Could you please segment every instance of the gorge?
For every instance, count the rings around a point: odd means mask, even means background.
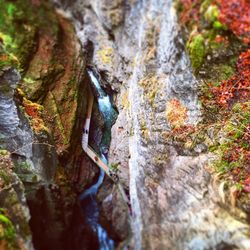
[[[248,0],[192,0],[33,0],[0,0],[0,111],[0,249],[72,250],[95,249],[150,249],[165,250],[250,249],[250,193],[249,129],[250,123],[249,64],[250,57],[249,44],[250,8]]]

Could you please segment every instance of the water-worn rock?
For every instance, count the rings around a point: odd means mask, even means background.
[[[108,219],[109,227],[112,229],[111,234],[111,236],[113,232],[113,238],[118,242],[120,242],[126,240],[128,236],[129,232],[129,222],[127,218],[128,216],[128,210],[126,206],[124,206],[125,202],[122,198],[120,193],[118,189],[117,189],[103,199],[102,206],[104,216]]]
[[[70,13],[80,39],[83,45],[91,41],[93,45],[93,56],[91,64],[105,75],[106,80],[117,93],[115,100],[119,113],[116,124],[112,130],[112,139],[109,160],[120,165],[122,179],[125,184],[129,178],[129,185],[133,217],[132,224],[134,235],[134,249],[248,249],[250,244],[248,238],[250,228],[246,221],[246,215],[242,212],[242,221],[232,215],[230,205],[223,207],[218,196],[218,190],[211,184],[212,176],[206,167],[211,155],[206,153],[207,146],[199,143],[194,152],[176,147],[169,138],[173,130],[183,127],[194,127],[201,119],[201,112],[198,100],[198,83],[193,74],[187,57],[177,21],[176,13],[171,0],[165,1],[123,1],[98,1],[82,1],[69,2],[63,6]],[[120,15],[118,22],[113,22],[109,15],[112,8]]]

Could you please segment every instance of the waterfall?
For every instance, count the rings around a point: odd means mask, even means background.
[[[79,198],[82,203],[82,210],[86,220],[89,225],[92,229],[94,234],[97,236],[99,243],[99,250],[110,250],[114,249],[114,241],[109,238],[108,234],[104,228],[99,224],[99,211],[98,204],[96,199],[96,195],[99,189],[103,182],[105,174],[103,170],[100,168],[99,176],[97,182],[90,187],[81,194]],[[102,147],[108,146],[107,140],[105,140],[104,135],[110,134],[110,132],[114,115],[114,111],[111,103],[110,98],[103,90],[97,78],[89,68],[87,71],[90,78],[91,82],[96,89],[98,93],[98,101],[97,99],[99,109],[103,117],[105,125],[105,129],[102,141],[100,146],[99,144],[100,151],[102,151]],[[104,163],[108,164],[107,157],[101,153],[101,159]]]

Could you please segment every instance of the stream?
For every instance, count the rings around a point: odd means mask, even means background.
[[[98,243],[90,244],[89,249],[111,250],[114,249],[114,242],[109,236],[106,230],[100,225],[99,220],[99,211],[98,202],[96,198],[96,195],[99,189],[103,182],[105,175],[104,170],[100,169],[98,178],[97,182],[92,185],[79,196],[79,199],[81,203],[81,207],[83,215],[85,221],[91,229],[93,234],[97,237]],[[110,141],[110,133],[111,129],[116,113],[111,103],[110,98],[102,89],[98,79],[95,75],[92,70],[88,69],[88,74],[90,78],[91,82],[95,88],[98,95],[98,107],[103,117],[104,121],[104,129],[101,144],[99,145],[99,149],[101,156],[102,162],[108,163],[108,149]]]

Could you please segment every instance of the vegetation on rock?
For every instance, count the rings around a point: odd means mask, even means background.
[[[19,69],[21,71],[27,68],[27,63],[32,55],[36,49],[36,44],[35,39],[38,32],[40,26],[47,27],[51,27],[56,28],[56,26],[53,26],[53,15],[49,15],[45,14],[48,9],[48,1],[39,2],[41,1],[34,2],[18,0],[16,1],[1,0],[0,3],[1,8],[0,13],[0,68],[7,66],[17,66]]]
[[[41,131],[49,132],[48,128],[45,125],[43,119],[44,107],[36,103],[30,101],[24,97],[23,96],[22,103],[23,104],[26,114],[27,114],[33,129],[36,133],[43,132]]]
[[[74,33],[73,27],[66,19],[61,16],[57,15],[49,1],[42,1],[18,0],[16,1],[0,0],[1,9],[0,14],[0,69],[9,66],[17,68],[22,74],[22,78],[20,82],[18,97],[29,119],[31,125],[35,132],[50,131],[56,143],[56,147],[58,151],[62,151],[69,147],[71,138],[77,117],[76,112],[81,112],[78,108],[78,102],[84,98],[78,95],[78,90],[83,76],[84,62],[79,51],[78,41]],[[109,56],[110,50],[108,49],[104,59]]]
[[[104,64],[112,64],[113,60],[113,58],[114,52],[112,47],[104,47],[100,49],[100,51],[99,49],[97,53],[99,57],[101,62]]]
[[[3,249],[7,249],[12,250],[17,249],[16,243],[15,240],[16,236],[16,232],[12,222],[11,221],[6,215],[6,211],[4,209],[0,208],[0,248]]]
[[[205,51],[205,45],[203,36],[201,34],[197,34],[199,35],[194,36],[191,40],[187,45],[187,48],[190,54],[190,58],[192,63],[192,66],[194,69],[195,70],[199,69],[203,62],[204,57],[206,52]]]
[[[0,73],[11,67],[17,69],[21,74],[21,79],[15,92],[15,99],[22,121],[19,129],[23,130],[22,122],[26,123],[23,114],[27,117],[34,134],[28,129],[34,144],[51,147],[55,147],[58,153],[68,154],[67,163],[71,160],[70,157],[75,160],[83,151],[75,153],[74,149],[79,143],[79,134],[82,124],[79,120],[83,120],[86,101],[85,96],[87,86],[84,86],[85,62],[80,50],[80,45],[71,23],[55,11],[51,2],[47,0],[43,1],[21,0],[0,0]],[[41,176],[33,170],[37,167],[35,160],[41,161],[45,165],[43,155],[48,151],[43,147],[36,151],[41,158],[35,159],[31,169],[30,159],[26,161],[24,155],[19,155],[18,148],[12,152],[13,157],[19,158],[14,167],[8,151],[1,149],[0,154],[0,191],[1,195],[0,206],[5,208],[8,213],[3,215],[11,219],[16,226],[18,243],[13,249],[18,249],[19,245],[25,245],[31,234],[29,228],[24,194],[24,188],[21,181],[28,183],[32,185],[41,180]],[[64,212],[73,204],[75,197],[68,181],[63,187],[60,198],[60,206]],[[57,164],[57,155],[53,154],[44,156],[49,158]],[[7,244],[3,245],[0,238],[0,249],[12,249]],[[25,139],[18,141],[18,145],[26,143]],[[47,169],[42,169],[46,174],[51,175]],[[0,234],[2,228],[0,215]],[[49,164],[48,169],[55,167]],[[71,155],[70,147],[74,148]],[[64,158],[63,166],[67,165]],[[9,193],[5,194],[6,188]],[[6,241],[11,242],[9,237]]]
[[[213,164],[216,170],[223,174],[224,178],[230,186],[234,185],[239,191],[250,192],[250,143],[249,139],[250,131],[250,107],[249,103],[250,97],[250,51],[248,47],[250,40],[250,5],[249,1],[243,0],[238,1],[234,0],[204,0],[202,1],[180,0],[177,5],[179,12],[180,22],[185,32],[185,36],[188,41],[187,47],[194,70],[199,78],[203,80],[204,83],[202,87],[200,100],[204,110],[204,117],[203,124],[199,124],[195,130],[205,135],[204,140],[208,140],[209,136],[205,134],[212,129],[214,134],[213,143],[208,144],[209,148],[217,155],[217,159]],[[192,45],[200,44],[202,40],[204,52],[192,49]],[[204,60],[199,59],[202,54]],[[187,32],[191,32],[189,36]],[[194,42],[198,38],[198,42]]]
[[[169,120],[170,125],[173,129],[177,129],[184,126],[185,123],[188,117],[187,114],[187,109],[180,101],[176,99],[173,99],[166,103],[166,115],[168,122]]]
[[[23,249],[21,241],[22,241],[29,237],[30,233],[29,227],[27,219],[27,211],[24,211],[23,205],[25,201],[23,197],[20,197],[20,193],[22,192],[23,188],[21,181],[17,177],[15,173],[14,174],[15,169],[14,165],[10,157],[10,153],[6,150],[2,149],[0,156],[0,195],[1,193],[0,206],[0,249],[7,250],[12,250]]]

